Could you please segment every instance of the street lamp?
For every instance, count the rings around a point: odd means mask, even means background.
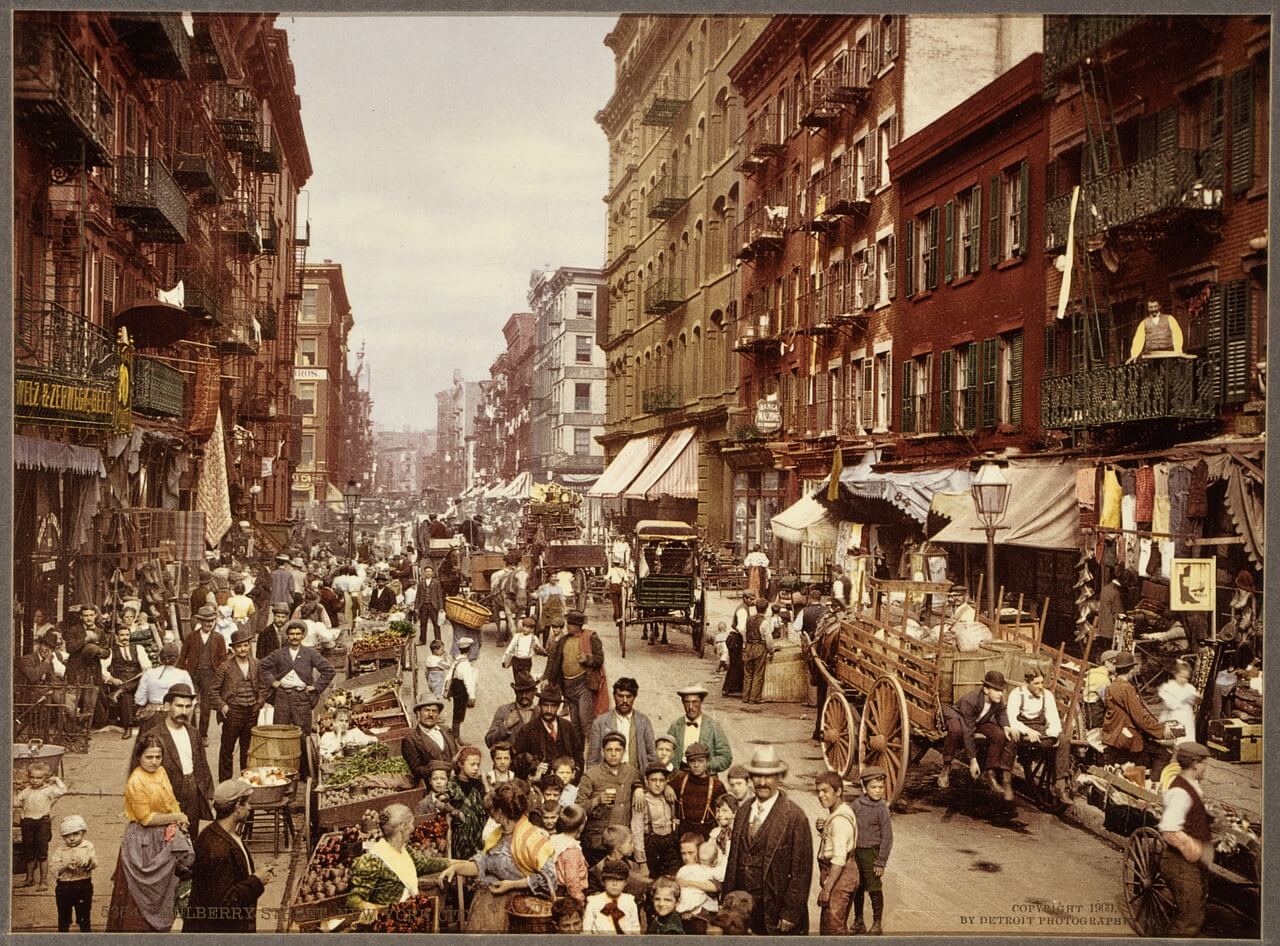
[[[361,496],[358,486],[354,480],[349,480],[343,493],[343,500],[348,519],[348,545],[350,558],[354,562],[356,557],[355,550],[355,517],[361,501]]]
[[[993,462],[985,462],[971,484],[971,493],[977,514],[985,529],[987,544],[987,610],[993,622],[997,621],[995,610],[995,534],[1006,511],[1010,489],[1010,485],[1001,467]]]

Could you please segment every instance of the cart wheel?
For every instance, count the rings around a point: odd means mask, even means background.
[[[706,613],[706,593],[704,589],[700,595],[693,611],[693,616],[694,623],[691,629],[693,644],[697,657],[702,658],[704,654],[707,622],[705,617]]]
[[[1166,933],[1175,908],[1174,898],[1167,883],[1160,875],[1160,858],[1166,844],[1156,828],[1143,827],[1131,834],[1126,844],[1123,866],[1123,891],[1131,928],[1140,936],[1162,936]]]
[[[881,676],[875,680],[866,698],[859,727],[858,758],[859,768],[875,764],[886,771],[886,799],[891,804],[902,790],[909,764],[909,754],[911,749],[910,724],[905,696],[900,683],[892,676]]]
[[[853,741],[855,733],[856,720],[855,713],[844,694],[837,689],[831,688],[821,709],[822,723],[822,752],[828,770],[846,778],[850,777],[854,760]]]

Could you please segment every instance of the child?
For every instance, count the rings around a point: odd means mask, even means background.
[[[840,775],[830,772],[822,772],[816,778],[816,796],[827,814],[817,825],[820,835],[820,841],[817,854],[820,884],[818,903],[820,909],[820,929],[822,935],[844,935],[848,928],[848,917],[854,894],[859,882],[859,872],[854,853],[857,843],[857,825],[855,816],[843,798],[843,784]]]
[[[716,825],[710,835],[709,840],[716,845],[718,852],[716,864],[722,878],[727,864],[733,824],[740,801],[732,794],[724,794],[719,797],[715,811]]]
[[[577,805],[568,805],[561,810],[556,826],[556,833],[550,838],[555,856],[555,873],[557,881],[557,897],[567,897],[578,900],[585,900],[588,881],[588,866],[582,851],[579,839],[586,822],[586,811]]]
[[[556,931],[561,934],[581,934],[583,930],[583,916],[585,908],[585,904],[583,900],[571,898],[556,899],[552,911],[552,919],[555,924]]]
[[[717,664],[716,673],[727,671],[729,656],[727,645],[729,630],[726,622],[720,620],[717,624],[714,640],[717,658]]]
[[[740,764],[735,764],[728,769],[726,773],[729,794],[733,795],[740,804],[751,796],[752,790],[746,768]]]
[[[512,755],[513,750],[511,743],[504,741],[498,741],[490,748],[491,760],[493,767],[491,771],[484,775],[486,790],[490,791],[499,784],[514,780],[515,776],[511,769]]]
[[[13,800],[14,807],[20,809],[23,847],[26,864],[26,880],[19,886],[26,887],[34,885],[37,865],[39,870],[39,883],[36,890],[47,890],[47,862],[49,845],[51,838],[51,810],[55,801],[67,792],[67,787],[58,777],[52,776],[49,764],[39,761],[29,764],[27,778],[28,784]]]
[[[855,923],[851,931],[856,934],[867,932],[876,935],[882,934],[883,898],[882,878],[892,846],[893,837],[889,807],[885,801],[886,775],[883,769],[877,766],[870,766],[862,769],[863,794],[856,799],[853,805],[857,826],[855,856],[859,871],[859,885],[854,897]],[[873,924],[868,932],[863,922],[864,892],[869,892],[873,911]]]
[[[680,846],[682,865],[675,876],[681,887],[681,895],[677,909],[685,920],[702,920],[701,914],[709,915],[719,909],[715,898],[719,893],[719,885],[716,881],[714,864],[716,856],[716,846],[703,839],[701,835],[691,832],[682,836]]]
[[[461,725],[465,719],[467,708],[476,706],[477,674],[474,661],[461,658],[454,661],[446,674],[444,684],[453,702],[453,710],[451,720],[451,730],[455,738],[461,740]],[[463,637],[457,640],[458,647],[465,652],[472,648],[473,640],[469,637]]]
[[[432,641],[429,648],[430,652],[425,661],[425,672],[426,682],[429,692],[438,699],[445,699],[445,679],[451,664],[449,658],[445,655],[443,642],[438,639]]]
[[[594,891],[604,890],[604,886],[601,871],[604,865],[612,861],[620,862],[627,867],[630,879],[625,889],[634,896],[641,896],[648,888],[649,883],[640,866],[634,859],[635,847],[630,829],[626,826],[618,824],[609,824],[602,833],[602,844],[607,852],[605,858],[592,867],[589,872],[589,890]]]
[[[687,747],[685,754],[687,768],[673,774],[670,779],[670,785],[677,799],[677,815],[681,834],[696,832],[706,839],[716,825],[714,812],[717,800],[727,792],[719,778],[709,773],[709,749],[702,742],[694,742]]]
[[[559,798],[560,807],[566,807],[576,802],[578,788],[576,784],[576,767],[573,759],[567,755],[554,759],[552,766],[552,773],[560,779],[562,786]]]
[[[680,867],[679,837],[677,827],[675,794],[667,783],[667,770],[661,761],[654,761],[646,768],[644,786],[635,788],[632,799],[632,832],[637,861],[647,865],[651,877],[675,873]]]
[[[517,632],[512,638],[505,651],[502,666],[512,670],[514,680],[519,680],[522,673],[530,673],[534,654],[546,656],[547,652],[535,635],[536,623],[532,617],[525,617],[520,620]]]
[[[434,761],[428,767],[428,790],[417,806],[417,815],[434,815],[461,816],[460,812],[449,802],[449,783],[452,770],[450,763],[442,761]]]
[[[658,760],[663,764],[667,773],[670,774],[675,768],[673,761],[675,750],[675,742],[674,738],[667,735],[660,735],[655,740],[655,749]]]
[[[80,932],[91,932],[90,920],[93,894],[92,873],[97,866],[96,852],[92,843],[85,839],[87,824],[80,815],[72,815],[62,819],[60,833],[65,845],[54,852],[50,859],[50,868],[56,881],[55,892],[59,932],[69,932],[73,909]]]
[[[626,865],[617,861],[608,861],[600,868],[605,891],[593,894],[587,899],[583,922],[583,931],[588,934],[637,934],[641,932],[638,908],[634,895],[624,892],[630,874]]]
[[[650,895],[653,917],[648,926],[647,935],[681,934],[685,932],[681,916],[677,909],[678,903],[682,893],[681,885],[675,879],[668,877],[659,877],[653,882]]]

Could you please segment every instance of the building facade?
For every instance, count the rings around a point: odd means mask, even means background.
[[[460,370],[454,370],[452,387],[437,393],[437,424],[436,461],[433,466],[433,476],[426,488],[431,491],[430,500],[439,506],[437,511],[442,512],[450,499],[458,496],[473,485],[475,449],[475,418],[483,400],[483,393],[480,383],[464,381]]]
[[[290,479],[298,445],[289,378],[308,229],[297,213],[297,194],[311,173],[285,33],[266,15],[85,13],[21,13],[14,21],[15,450],[15,595],[22,629],[37,606],[55,620],[67,604],[95,599],[116,567],[136,582],[145,566],[203,562],[206,547],[244,551],[251,537],[268,549],[288,536]]]
[[[496,401],[495,409],[496,447],[493,470],[495,480],[505,482],[531,467],[532,454],[531,421],[535,345],[536,341],[535,316],[530,312],[512,313],[502,329],[506,347],[490,369]]]
[[[606,388],[604,354],[597,344],[597,312],[603,279],[600,269],[561,267],[553,271],[533,271],[527,300],[534,317],[535,349],[533,359],[532,394],[529,427],[531,446],[528,468],[536,481],[600,473],[603,468],[603,450],[597,439],[604,433]]]

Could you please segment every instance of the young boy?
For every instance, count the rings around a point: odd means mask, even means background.
[[[552,919],[559,934],[581,934],[583,930],[583,918],[585,906],[583,900],[565,897],[556,900],[552,909]]]
[[[886,786],[886,772],[878,766],[868,766],[861,771],[863,793],[852,805],[857,824],[856,847],[854,852],[859,872],[859,885],[854,897],[855,923],[851,932],[857,933],[869,932],[874,935],[881,935],[884,900],[882,878],[892,846],[893,837],[889,807],[885,800]],[[869,893],[873,911],[873,924],[868,932],[863,921],[864,892]]]
[[[472,660],[460,657],[454,661],[446,675],[444,683],[453,703],[451,722],[451,729],[455,739],[461,740],[461,726],[466,716],[467,708],[475,706],[478,681],[477,671]],[[456,643],[464,653],[472,647],[473,640],[469,637],[462,637]]]
[[[521,673],[531,673],[533,655],[547,656],[547,652],[535,635],[536,623],[532,617],[525,617],[520,620],[517,632],[512,638],[505,651],[502,666],[512,670],[514,680],[519,680]]]
[[[718,851],[716,865],[723,880],[723,874],[727,864],[733,824],[739,804],[738,800],[734,795],[727,793],[718,798],[715,812],[716,826],[710,834],[709,841],[715,845]]]
[[[559,798],[559,803],[562,808],[576,803],[578,791],[576,766],[572,757],[564,756],[554,759],[552,766],[552,773],[560,779],[562,786]]]
[[[668,783],[666,767],[659,761],[653,761],[646,769],[644,786],[636,788],[633,793],[631,826],[637,861],[647,865],[651,877],[675,873],[680,867],[679,838],[675,795]]]
[[[721,886],[716,882],[714,865],[716,853],[715,846],[706,841],[698,833],[688,832],[681,837],[680,848],[682,865],[675,876],[681,887],[681,895],[677,909],[686,921],[705,921],[705,916],[718,911],[717,897]],[[692,928],[691,932],[701,931]]]
[[[37,866],[39,871],[39,882],[36,890],[47,890],[47,862],[49,845],[52,833],[51,824],[51,810],[55,801],[67,792],[67,787],[58,777],[52,776],[49,764],[36,760],[28,766],[27,776],[28,785],[13,799],[13,806],[20,809],[22,841],[26,863],[26,880],[19,886],[26,887],[34,885]]]
[[[600,868],[605,891],[593,894],[587,899],[583,922],[583,932],[589,934],[639,934],[641,930],[637,903],[634,896],[624,891],[630,875],[626,864],[616,861],[608,861]]]
[[[504,741],[498,741],[490,748],[491,760],[493,768],[484,775],[486,790],[491,792],[498,784],[514,780],[515,776],[511,768],[513,750],[511,743]]]
[[[682,892],[681,884],[671,877],[659,877],[652,884],[650,896],[653,916],[648,926],[647,935],[660,935],[681,934],[685,932],[681,916],[677,909]]]
[[[437,698],[443,700],[445,696],[445,679],[451,664],[449,659],[445,653],[443,642],[437,639],[432,641],[429,648],[430,652],[424,663],[424,670],[427,686],[430,693]]]
[[[449,763],[442,761],[434,761],[428,767],[428,790],[417,806],[417,813],[424,815],[435,815],[462,816],[457,808],[449,802],[449,783],[452,769]]]
[[[559,800],[563,785],[559,777],[553,774],[548,774],[532,782],[529,797],[530,811],[529,820],[550,832],[555,830],[555,822],[558,818],[560,805]],[[548,810],[553,810],[555,815],[549,824],[544,821],[544,813]]]
[[[84,840],[88,825],[80,815],[71,815],[62,820],[59,831],[65,845],[54,851],[49,863],[56,882],[55,891],[59,932],[69,932],[73,909],[80,932],[91,932],[90,920],[93,894],[92,874],[97,865],[96,853],[91,842]]]
[[[658,735],[655,740],[655,749],[658,760],[663,764],[665,770],[669,775],[675,768],[673,761],[675,750],[675,739],[667,735]]]
[[[726,794],[726,790],[719,778],[709,773],[709,749],[702,742],[692,742],[685,751],[687,769],[678,771],[670,777],[670,785],[676,797],[677,803],[676,811],[680,834],[694,832],[706,839],[716,825],[714,810],[719,798]]]
[[[604,865],[612,861],[621,862],[628,870],[630,879],[624,889],[634,896],[641,896],[648,889],[649,881],[644,875],[640,866],[634,859],[635,847],[630,829],[626,826],[618,824],[609,824],[602,833],[602,843],[606,851],[606,856],[589,870],[589,890],[594,892],[605,889],[601,872]]]
[[[817,902],[820,908],[820,935],[845,935],[848,928],[848,918],[854,895],[859,883],[859,869],[854,854],[857,843],[857,823],[853,812],[843,799],[843,784],[839,774],[823,771],[816,778],[816,795],[827,815],[818,822],[820,841],[817,854],[820,886]]]
[[[737,799],[740,805],[751,796],[752,790],[748,774],[745,767],[740,764],[734,764],[725,772],[727,781],[729,793]]]
[[[588,882],[588,866],[582,851],[579,838],[586,823],[586,812],[578,805],[568,805],[561,810],[556,825],[556,833],[550,838],[555,856],[555,874],[557,881],[557,896],[580,900],[585,899]]]

